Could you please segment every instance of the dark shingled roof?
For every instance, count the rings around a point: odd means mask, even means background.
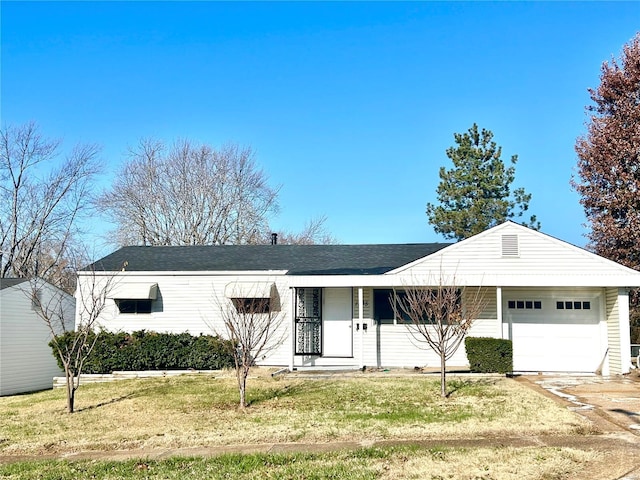
[[[430,243],[426,244],[332,245],[234,245],[212,246],[134,246],[124,247],[94,263],[96,270],[117,271],[122,269],[126,262],[126,271],[235,271],[252,270],[256,271],[287,270],[289,275],[361,275],[382,274],[438,251],[451,244],[445,243]]]
[[[28,280],[24,278],[0,278],[0,290],[18,285]]]

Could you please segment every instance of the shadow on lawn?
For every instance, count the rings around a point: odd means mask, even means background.
[[[135,395],[134,393],[130,393],[130,394],[122,396],[103,402],[93,405],[82,408],[77,409],[74,411],[79,412],[88,411],[102,407],[120,402],[127,399],[133,398]]]
[[[468,379],[452,379],[447,381],[447,393],[446,397],[449,398],[456,393],[466,393],[470,395],[481,396],[487,396],[487,388],[495,385],[496,380],[491,378],[470,378]]]
[[[279,388],[262,389],[257,391],[252,391],[249,393],[248,406],[252,406],[273,400],[296,396],[309,389],[301,384],[294,384],[292,385],[285,385]]]
[[[635,412],[624,409],[618,408],[614,408],[616,409],[611,409],[610,411],[623,414],[629,417],[633,420],[640,418],[640,413]]]

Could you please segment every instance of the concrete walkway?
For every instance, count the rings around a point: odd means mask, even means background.
[[[383,448],[397,446],[418,446],[423,448],[446,447],[452,448],[541,447],[563,447],[609,451],[621,449],[640,448],[640,437],[623,433],[611,433],[603,435],[587,436],[517,436],[468,439],[390,440],[353,442],[305,443],[274,443],[174,448],[148,448],[107,451],[85,451],[60,454],[22,455],[0,455],[0,463],[41,460],[54,460],[58,459],[71,461],[86,460],[106,460],[121,461],[133,459],[159,460],[174,457],[212,457],[225,454],[284,453],[298,453],[302,452],[317,453],[378,447]]]

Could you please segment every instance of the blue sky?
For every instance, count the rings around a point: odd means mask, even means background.
[[[300,230],[309,218],[327,215],[327,228],[342,243],[397,243],[443,241],[426,222],[425,205],[435,201],[439,167],[451,165],[444,151],[453,144],[453,133],[466,131],[473,123],[493,131],[506,162],[513,153],[519,156],[514,187],[523,187],[533,196],[530,209],[542,223],[541,231],[583,247],[585,215],[569,183],[576,164],[575,139],[585,131],[585,106],[590,103],[587,88],[598,86],[601,62],[619,56],[623,45],[640,29],[640,2],[410,2],[406,3],[366,2],[234,2],[1,2],[1,120],[4,125],[36,120],[45,135],[62,138],[67,148],[80,141],[102,144],[103,185],[107,185],[125,158],[126,150],[144,136],[170,141],[181,137],[218,146],[228,141],[252,146],[272,185],[280,185],[281,213],[271,222],[275,229]],[[104,232],[104,226],[95,221],[94,230]]]

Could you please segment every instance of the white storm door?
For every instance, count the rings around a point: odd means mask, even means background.
[[[322,312],[323,328],[323,340],[322,357],[353,357],[353,330],[352,307],[352,288],[324,288],[322,296],[323,306]]]

